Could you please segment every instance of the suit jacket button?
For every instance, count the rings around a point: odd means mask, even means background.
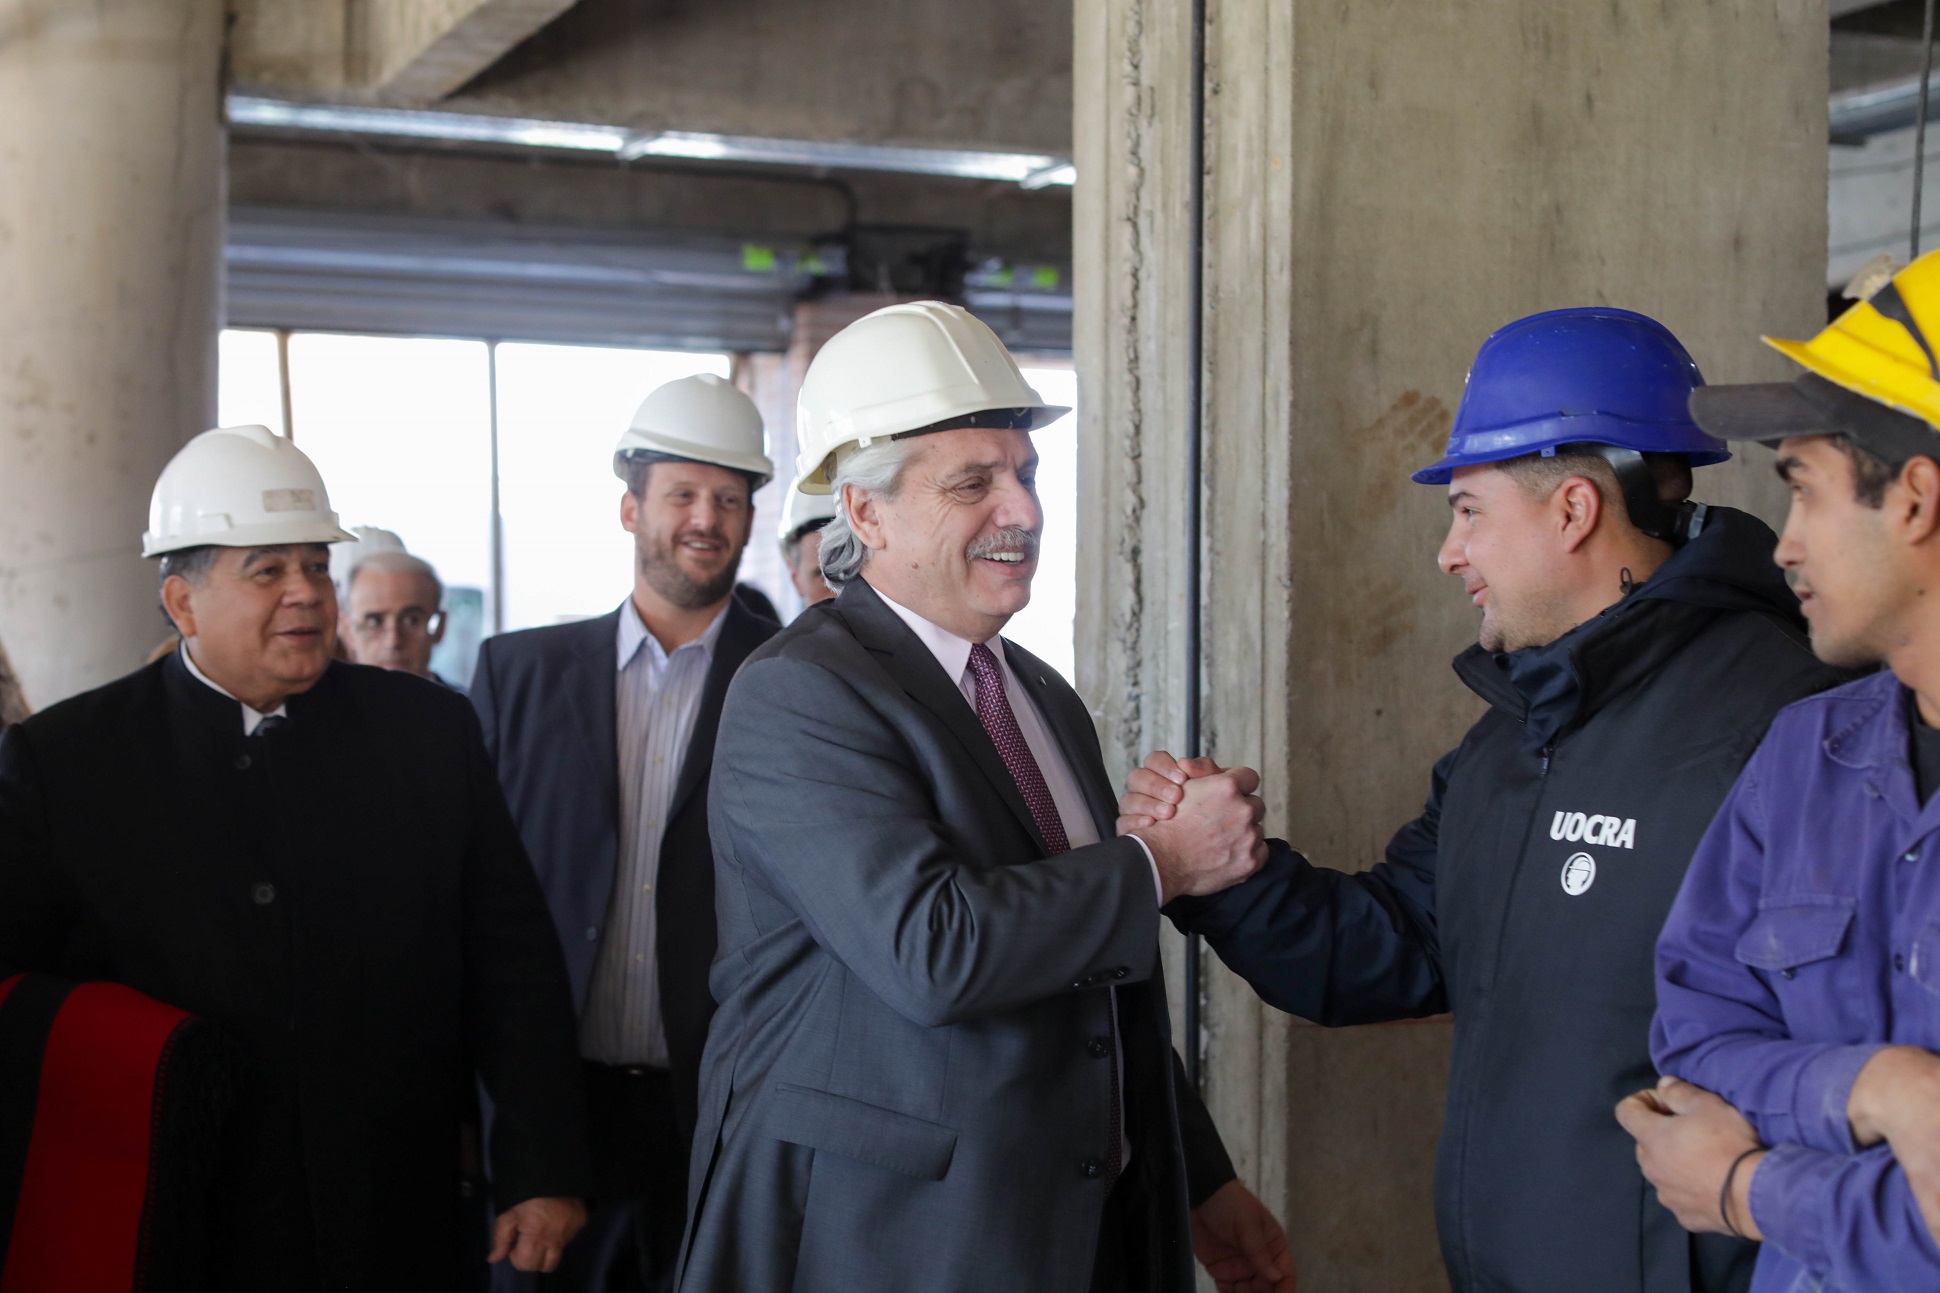
[[[245,771],[249,770],[253,763],[252,755],[245,753],[236,758],[234,765],[238,771]]]
[[[1083,1177],[1087,1179],[1095,1179],[1101,1176],[1103,1171],[1103,1164],[1097,1158],[1089,1158],[1080,1163],[1080,1170]]]
[[[1093,1058],[1103,1058],[1111,1052],[1111,1045],[1107,1039],[1100,1037],[1088,1042],[1087,1051]]]
[[[1115,980],[1121,980],[1127,977],[1128,973],[1128,969],[1124,967],[1118,967],[1111,971],[1111,977]]]
[[[275,890],[273,885],[268,883],[257,883],[252,887],[251,894],[253,902],[257,905],[269,905],[275,901]]]
[[[585,932],[585,939],[590,942],[597,941],[598,935],[598,931],[597,927],[589,927]]]

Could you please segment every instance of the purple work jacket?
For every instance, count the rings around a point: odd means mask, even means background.
[[[1781,712],[1718,813],[1693,860],[1656,950],[1659,1005],[1651,1034],[1657,1068],[1721,1094],[1747,1117],[1772,1151],[1757,1167],[1750,1190],[1751,1210],[1765,1238],[1751,1293],[1863,1293],[1874,1290],[1940,1290],[1940,1256],[1889,1146],[1858,1150],[1846,1116],[1850,1087],[1863,1064],[1885,1044],[1911,1044],[1940,1052],[1940,794],[1922,810],[1911,771],[1908,720],[1896,676],[1882,672],[1794,704]]]

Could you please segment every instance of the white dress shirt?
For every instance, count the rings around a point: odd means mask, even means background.
[[[1098,843],[1100,837],[1066,755],[1048,733],[1030,695],[1023,689],[1009,663],[1001,637],[994,636],[985,643],[995,657],[1017,725],[1045,781],[1072,849]],[[974,712],[976,708],[976,679],[968,664],[974,643],[937,625],[877,591],[879,597],[931,651]],[[1124,1105],[1124,1069],[1122,1039],[1114,1028],[1121,1109]],[[1162,891],[1156,866],[1146,842],[1135,837],[1151,868],[1155,894],[1162,900]],[[1121,1119],[1120,1165],[1130,1163],[1131,1148]],[[1110,988],[1112,1009],[1117,1014],[1117,988]]]
[[[1021,733],[1042,774],[1073,849],[1097,843],[1100,838],[1083,795],[1063,751],[1049,735],[1031,697],[1020,684],[1008,660],[1001,637],[993,637],[986,643],[998,663],[1007,697]],[[976,707],[976,680],[968,664],[973,643],[931,622],[876,590],[879,597],[928,647],[974,711]],[[1163,888],[1148,844],[1133,835],[1151,866],[1155,893],[1163,905]]]
[[[281,704],[267,714],[257,711],[212,680],[199,669],[184,640],[179,649],[182,660],[192,677],[224,696],[236,701],[240,705],[244,735],[253,735],[264,720],[269,717],[287,718],[286,705]]]
[[[617,642],[616,709],[619,809],[619,835],[614,888],[580,1026],[581,1056],[611,1065],[667,1067],[668,1055],[660,1000],[654,891],[667,822],[727,607],[722,610],[699,637],[669,653],[646,627],[630,597],[620,612]]]

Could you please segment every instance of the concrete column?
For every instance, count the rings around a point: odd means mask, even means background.
[[[224,5],[216,0],[0,0],[0,627],[32,703],[41,706],[134,669],[163,633],[152,567],[138,556],[152,480],[182,441],[213,423],[223,203],[219,74]]]
[[[1191,0],[1076,0],[1076,356],[1084,392],[1078,677],[1119,767],[1179,738],[1184,628],[1196,614],[1204,630],[1204,753],[1263,769],[1272,827],[1325,864],[1361,870],[1425,798],[1430,766],[1480,712],[1447,663],[1474,636],[1475,614],[1433,563],[1447,514],[1440,491],[1410,484],[1406,473],[1438,455],[1474,349],[1495,326],[1539,309],[1600,302],[1643,310],[1673,327],[1715,381],[1767,380],[1785,367],[1755,343],[1757,331],[1809,333],[1824,321],[1826,17],[1824,0],[1736,0],[1671,8],[1629,0],[1592,8],[1535,0],[1206,0],[1204,302],[1187,298]],[[1330,1032],[1267,1011],[1215,962],[1204,991],[1206,1092],[1243,1172],[1286,1220],[1305,1287],[1335,1292],[1444,1289],[1431,1216],[1430,1184],[1451,1025],[1446,1019]],[[1203,600],[1184,604],[1187,324],[1197,307],[1203,327]],[[1701,496],[1777,516],[1783,501],[1757,458],[1700,473]]]

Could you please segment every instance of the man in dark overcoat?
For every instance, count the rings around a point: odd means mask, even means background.
[[[179,452],[157,484],[144,554],[162,558],[162,603],[182,637],[181,649],[120,680],[48,708],[0,738],[0,977],[23,969],[120,984],[213,1021],[229,1038],[238,1071],[235,1110],[215,1142],[215,1287],[236,1292],[460,1288],[467,1276],[462,1129],[475,1115],[474,1072],[500,1110],[493,1168],[500,1214],[493,1253],[524,1269],[549,1269],[583,1219],[588,1167],[570,999],[559,943],[465,699],[425,679],[332,661],[336,608],[326,545],[345,539],[316,470],[294,444],[257,426],[208,431]]]

